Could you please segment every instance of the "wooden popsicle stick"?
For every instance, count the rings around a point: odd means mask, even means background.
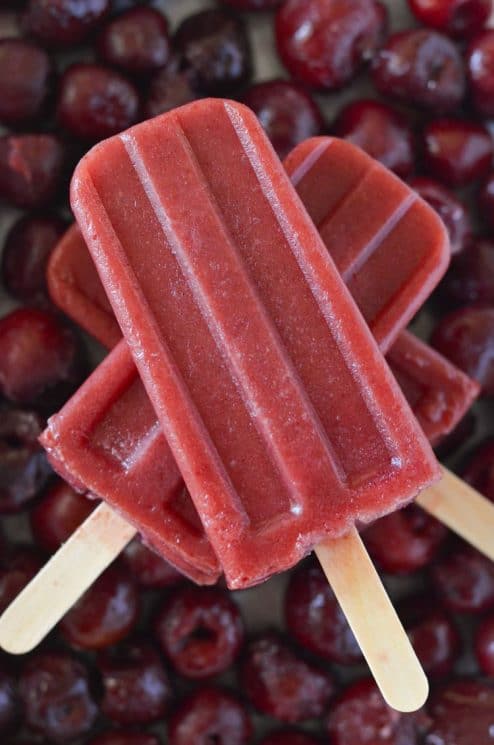
[[[494,562],[494,504],[479,493],[469,485],[448,470],[443,467],[443,476],[440,481],[422,492],[417,498],[416,503]]]
[[[13,654],[24,654],[36,647],[99,576],[115,559],[136,533],[135,529],[108,506],[102,502],[52,557],[3,613],[0,619],[0,646],[6,651]]]
[[[373,564],[357,531],[353,529],[349,534],[340,539],[323,541],[315,550],[322,568],[350,625],[377,684],[386,702],[393,708],[402,712],[416,711],[426,702],[429,689],[427,678]]]

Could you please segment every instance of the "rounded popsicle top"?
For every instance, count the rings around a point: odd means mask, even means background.
[[[449,238],[443,223],[435,211],[398,177],[358,147],[347,141],[332,137],[315,137],[302,142],[285,158],[284,165],[298,193],[317,227],[326,246],[383,351],[387,352],[399,333],[413,317],[443,276],[450,262]]]

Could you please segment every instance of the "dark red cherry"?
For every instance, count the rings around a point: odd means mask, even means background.
[[[0,320],[0,387],[4,395],[14,402],[36,404],[45,410],[61,404],[80,381],[82,372],[79,342],[71,330],[66,326],[53,314],[44,310],[23,308],[12,312]]]
[[[418,105],[439,113],[452,111],[460,105],[465,93],[465,74],[464,65],[460,52],[449,38],[434,31],[423,29],[413,29],[393,34],[375,57],[373,62],[372,79],[379,92],[410,104]]]
[[[30,517],[32,532],[37,543],[45,550],[49,552],[54,552],[68,539],[79,525],[87,518],[94,508],[96,503],[77,493],[65,482],[57,479],[47,490],[31,512]]]
[[[3,406],[0,410],[0,514],[16,513],[24,508],[34,498],[41,492],[52,472],[44,451],[37,440],[44,429],[44,421],[35,413],[31,411]]]
[[[362,660],[361,650],[335,597],[320,567],[315,562],[294,569],[290,577],[285,597],[285,617],[288,631],[300,644],[318,656],[337,663],[346,665],[358,663]]]
[[[154,551],[143,544],[140,538],[136,538],[128,544],[122,555],[139,585],[145,588],[165,588],[181,582],[184,579],[182,574]]]
[[[237,607],[229,595],[216,588],[201,588],[185,585],[174,590],[162,607],[156,620],[156,634],[163,651],[179,673],[187,677],[199,679],[212,676],[228,669],[238,655],[244,639],[243,622]]]
[[[50,46],[65,47],[83,41],[88,34],[93,30],[109,10],[110,0],[29,0],[24,20],[27,31]]]
[[[98,51],[104,62],[117,67],[131,74],[146,74],[162,67],[167,63],[170,55],[170,42],[168,30],[168,23],[164,15],[154,8],[141,6],[132,8],[113,19],[106,25],[98,41]]]
[[[483,28],[490,15],[492,8],[492,0],[408,0],[411,9],[419,21],[425,25],[435,28],[458,38],[464,38],[470,36]]]
[[[111,649],[99,655],[98,666],[104,691],[101,706],[103,714],[116,723],[123,725],[142,725],[164,717],[169,705],[172,694],[171,684],[159,655],[152,645],[146,642],[128,642],[120,647]]]
[[[460,304],[477,303],[494,304],[494,242],[484,239],[479,239],[459,256],[455,257],[445,278],[440,289],[447,297]]]
[[[290,647],[280,635],[274,632],[267,632],[252,640],[247,647],[241,670],[242,689],[256,708],[263,713],[290,724],[299,722],[322,715],[334,690],[333,681],[328,673],[307,662]]]
[[[363,534],[364,541],[371,555],[383,571],[393,574],[408,574],[421,569],[429,564],[437,555],[447,535],[447,528],[415,505],[411,505],[403,509],[397,511],[378,520],[368,527]]]
[[[424,739],[424,745],[490,745],[492,741],[492,733],[494,729],[494,690],[488,683],[466,678],[450,682],[434,692],[428,703],[427,708],[430,719],[428,731]]]
[[[416,734],[413,718],[408,717],[392,709],[387,705],[373,680],[369,678],[352,683],[338,698],[331,707],[327,721],[327,730],[331,745],[385,745],[416,745]]]
[[[32,209],[45,206],[54,200],[61,184],[65,159],[65,152],[59,140],[54,136],[49,134],[31,135],[17,135],[13,134],[0,137],[0,198],[17,207]]]
[[[438,608],[434,598],[427,594],[417,594],[408,597],[400,603],[398,610],[399,616],[404,624],[415,651],[428,677],[441,677],[450,673],[461,651],[460,637],[457,629],[449,615],[443,609]]]
[[[471,547],[463,546],[439,560],[431,569],[431,576],[437,593],[446,607],[454,612],[479,613],[494,607],[494,566],[491,561]]]
[[[68,643],[77,648],[94,650],[101,649],[124,639],[132,630],[137,622],[139,607],[139,598],[136,586],[124,563],[117,561],[106,570],[67,613],[60,623],[61,633]]]
[[[90,731],[97,716],[97,707],[90,690],[88,670],[84,664],[71,654],[63,652],[37,652],[32,655],[24,666],[19,682],[19,688],[26,724],[52,743],[64,743],[71,742]]]
[[[383,4],[374,0],[286,0],[278,12],[276,18],[276,42],[281,59],[293,77],[306,85],[330,90],[340,88],[350,82],[366,62],[371,60],[382,43],[387,25],[387,13]]]
[[[251,50],[246,27],[241,18],[221,9],[206,9],[188,17],[181,23],[174,36],[174,45],[183,68],[190,72],[195,87],[203,94],[222,96],[235,92],[249,81],[252,71]]]
[[[273,80],[251,86],[245,93],[243,97],[243,102],[252,109],[260,121],[278,155],[282,160],[298,144],[304,140],[322,133],[324,125],[322,114],[313,98],[299,85],[283,80]]]
[[[36,575],[43,565],[43,557],[34,548],[27,546],[15,546],[5,553],[0,563],[0,612],[1,614],[35,575]]]
[[[494,308],[488,307],[484,308],[472,306],[463,308],[445,316],[436,327],[431,338],[432,345],[470,376],[478,381],[482,387],[482,393],[486,395],[494,395]]]
[[[403,178],[409,175],[413,168],[415,159],[413,133],[406,120],[401,114],[388,105],[372,100],[358,100],[346,105],[339,113],[333,127],[334,134],[347,140],[358,146],[374,158]]]
[[[449,238],[452,256],[459,253],[470,245],[472,237],[472,227],[470,215],[466,206],[454,193],[438,182],[424,177],[415,177],[409,181],[409,185],[438,213],[447,229]]]
[[[179,60],[176,56],[171,59],[167,65],[152,77],[144,106],[145,115],[150,118],[166,112],[172,109],[186,104],[200,97],[194,86],[194,75],[192,69],[181,69]]]
[[[200,689],[187,696],[175,709],[169,720],[168,731],[168,745],[246,745],[250,740],[252,732],[252,724],[248,713],[244,705],[233,695],[218,688],[210,688]]]
[[[12,295],[25,303],[34,304],[46,303],[48,299],[48,293],[46,283],[46,267],[48,259],[54,247],[66,228],[66,222],[55,216],[34,214],[20,218],[12,227],[6,237],[2,259],[2,275],[5,286]]]
[[[48,54],[35,44],[19,39],[0,39],[0,122],[9,125],[30,121],[40,114],[49,94],[52,75],[52,65]]]
[[[137,91],[129,81],[115,71],[100,65],[84,63],[76,63],[67,68],[61,80],[57,108],[58,121],[71,135],[84,140],[94,141],[106,138],[126,129],[137,121],[140,103]]]
[[[491,167],[493,151],[491,135],[481,124],[453,119],[438,119],[429,123],[423,130],[423,150],[424,164],[430,175],[451,187],[464,186],[487,175]]]
[[[467,56],[467,65],[470,96],[475,108],[480,115],[487,117],[494,117],[494,30],[489,30],[481,33],[472,40]]]

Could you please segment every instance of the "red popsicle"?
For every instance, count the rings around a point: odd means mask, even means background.
[[[93,148],[77,167],[72,186],[72,205],[141,376],[208,535],[231,587],[245,587],[292,565],[324,538],[342,536],[357,520],[367,522],[405,503],[439,474],[427,444],[344,285],[255,117],[246,108],[228,101],[206,99],[140,125]],[[398,180],[380,219],[400,224],[433,217],[423,204],[409,198]],[[370,160],[365,182],[371,190],[379,189],[389,174]],[[444,231],[435,220],[438,241],[444,251]]]

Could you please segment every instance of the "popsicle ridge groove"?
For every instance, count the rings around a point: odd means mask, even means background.
[[[155,212],[203,318],[230,372],[254,425],[272,458],[290,496],[291,514],[295,517],[303,512],[301,496],[307,487],[297,472],[300,461],[300,441],[302,436],[306,450],[311,450],[321,464],[325,459],[334,478],[335,470],[339,481],[344,482],[347,476],[333,449],[274,324],[263,304],[243,260],[233,242],[192,148],[178,121],[177,133],[196,177],[204,185],[204,195],[216,219],[225,249],[224,255],[217,246],[214,276],[194,265],[194,258],[171,228],[171,221],[155,186],[137,142],[126,135],[126,148],[148,198]],[[227,306],[233,297],[237,298],[238,314],[246,307],[246,316],[240,330],[231,326]],[[211,296],[211,285],[217,283],[224,288],[225,298]],[[263,381],[270,373],[272,380],[272,389],[268,398],[263,390]],[[219,276],[221,259],[225,262],[223,277]],[[256,368],[252,368],[251,361],[256,352]]]
[[[312,150],[294,171],[291,175],[291,180],[295,188],[296,188],[299,183],[310,171],[315,165],[324,155],[333,142],[333,138],[323,138],[321,142]]]
[[[298,235],[290,230],[290,223],[285,214],[274,185],[270,183],[269,178],[260,161],[254,144],[238,113],[227,101],[223,103],[244,152],[245,152],[267,201],[271,203],[273,211],[288,244],[310,289],[316,303],[326,323],[329,334],[333,337],[345,361],[347,369],[354,379],[365,378],[365,372],[360,362],[349,347],[344,334],[340,334],[338,317],[329,294],[322,288],[317,273],[326,274],[328,265],[334,265],[334,261],[324,246],[317,240],[309,248],[314,252],[316,261],[307,261]],[[368,386],[362,386],[362,394],[375,425],[389,450],[389,456],[392,463],[394,457],[390,434],[381,417],[379,403]],[[369,331],[368,336],[374,341]]]

